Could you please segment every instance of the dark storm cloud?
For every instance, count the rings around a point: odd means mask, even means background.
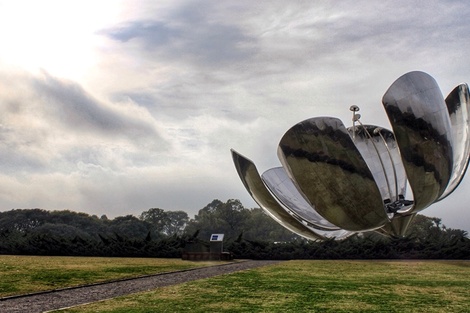
[[[254,38],[248,34],[239,26],[235,24],[211,20],[210,10],[205,3],[197,2],[178,9],[164,22],[157,20],[134,21],[100,32],[110,38],[123,42],[134,40],[139,40],[146,49],[158,53],[162,57],[170,59],[186,59],[204,66],[223,65],[243,60],[255,52],[253,45]]]
[[[142,166],[156,163],[155,155],[169,148],[168,144],[160,135],[154,120],[145,109],[136,108],[131,105],[112,106],[98,100],[88,93],[77,83],[53,77],[44,72],[40,76],[24,73],[0,71],[4,88],[0,89],[0,109],[2,113],[0,117],[0,171],[2,175],[11,175],[19,179],[23,179],[33,174],[62,173],[76,172],[78,163],[92,164],[107,170],[121,171],[123,166]]]
[[[178,29],[173,29],[165,24],[160,22],[150,21],[151,22],[136,21],[105,31],[105,33],[111,38],[122,42],[126,42],[135,38],[140,38],[151,47],[158,47],[163,45],[176,38],[181,37],[181,33]]]
[[[45,111],[58,122],[71,131],[91,132],[103,135],[110,135],[132,139],[146,138],[150,137],[154,140],[161,140],[161,139],[154,126],[147,121],[131,115],[126,115],[122,112],[110,108],[101,103],[90,95],[78,84],[68,81],[64,81],[45,74],[43,78],[33,80],[33,87],[36,93],[45,107]]]

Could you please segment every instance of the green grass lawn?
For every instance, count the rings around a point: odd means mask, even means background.
[[[116,312],[140,313],[147,312],[332,312],[470,312],[470,261],[289,261],[270,266],[211,278],[158,289],[150,292],[136,294],[64,310],[59,312]]]
[[[54,289],[91,283],[172,271],[181,270],[197,267],[218,264],[215,262],[193,262],[174,259],[130,258],[72,257],[14,256],[0,255],[0,297]]]

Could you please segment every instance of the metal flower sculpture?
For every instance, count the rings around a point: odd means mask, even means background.
[[[287,131],[280,141],[277,154],[283,167],[272,168],[260,175],[253,162],[232,149],[232,157],[241,180],[255,201],[276,221],[290,230],[306,238],[314,240],[330,238],[343,239],[358,232],[375,231],[386,235],[403,236],[416,213],[445,198],[457,188],[465,173],[469,162],[470,146],[470,126],[469,121],[470,101],[468,84],[460,84],[444,99],[436,81],[425,72],[410,72],[397,79],[384,94],[382,101],[394,132],[378,126],[361,124],[358,106],[352,106],[353,116],[353,127],[346,128],[339,119],[332,117],[317,117],[308,119],[295,125]],[[408,184],[413,196],[409,199],[406,194]]]

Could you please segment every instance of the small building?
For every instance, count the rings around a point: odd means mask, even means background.
[[[206,246],[200,244],[196,246],[200,248],[198,250],[194,249],[195,245],[192,243],[188,243],[182,255],[182,260],[233,260],[233,254],[229,252],[223,252],[223,246],[224,234],[212,234],[209,241],[209,247],[208,252]]]
[[[210,238],[210,253],[213,254],[221,254],[223,251],[223,244],[224,234],[212,234]]]

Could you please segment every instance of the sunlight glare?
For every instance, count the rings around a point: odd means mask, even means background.
[[[0,1],[0,38],[2,38],[2,47],[0,51],[0,61],[17,66],[33,72],[44,70],[54,75],[75,79],[80,79],[94,65],[96,57],[96,49],[100,44],[100,35],[96,32],[112,24],[118,16],[121,9],[114,1],[58,1],[54,0],[44,1]]]

